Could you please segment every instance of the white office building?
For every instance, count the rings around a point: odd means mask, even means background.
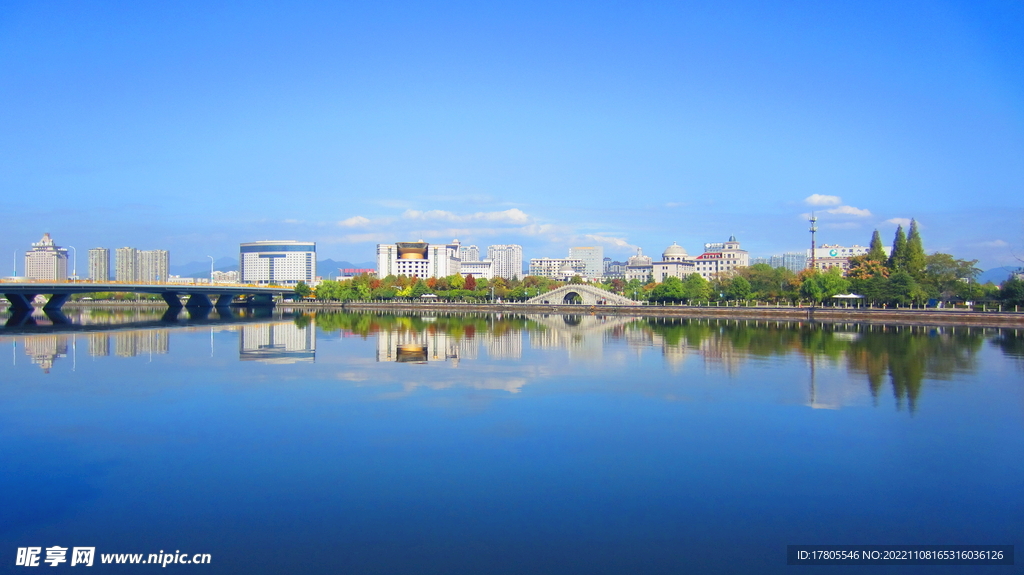
[[[493,262],[493,276],[508,279],[521,278],[523,274],[523,249],[521,245],[511,244],[506,244],[502,245],[492,245],[488,247],[487,257]]]
[[[316,268],[316,242],[286,241],[259,241],[240,244],[239,271],[240,281],[247,284],[266,285],[293,286],[301,282],[308,284],[315,282]]]
[[[844,274],[850,269],[849,259],[856,256],[865,255],[870,252],[870,248],[864,246],[856,245],[848,247],[835,244],[824,244],[814,250],[814,265],[820,270],[826,270],[833,267],[840,267]],[[806,250],[806,260],[809,264],[811,260],[811,250]],[[891,254],[891,247],[882,247],[887,257]]]
[[[593,246],[591,247],[571,247],[569,250],[569,259],[580,259],[584,264],[585,268],[583,276],[588,279],[599,280],[603,277],[604,269],[604,258],[603,247],[599,246]]]
[[[585,264],[582,260],[574,258],[531,258],[529,268],[529,275],[562,280],[565,276],[567,271],[571,271],[570,277],[576,275],[584,277],[586,272]]]
[[[464,276],[472,276],[475,278],[482,278],[490,280],[495,277],[493,262],[489,259],[485,259],[481,261],[462,261],[460,264],[460,274]]]
[[[403,275],[421,278],[438,278],[461,273],[460,245],[456,239],[450,244],[430,244],[422,240],[416,242],[400,242],[393,244],[377,244],[377,278],[383,278],[391,275],[396,276]]]
[[[40,241],[32,244],[32,249],[26,252],[24,263],[25,267],[25,277],[29,279],[56,281],[66,281],[68,277],[67,268],[67,250],[55,244],[49,233],[45,233]]]

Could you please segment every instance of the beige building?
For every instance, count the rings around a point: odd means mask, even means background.
[[[25,277],[29,279],[56,281],[66,281],[68,277],[67,268],[67,250],[55,244],[49,233],[45,233],[40,241],[32,244],[32,249],[25,253]]]
[[[865,255],[870,252],[870,248],[858,245],[848,247],[835,244],[824,244],[814,250],[814,266],[820,270],[826,270],[833,267],[838,267],[842,269],[844,274],[850,269],[849,259],[856,256]],[[808,268],[811,261],[811,250],[807,250],[807,256]],[[888,257],[891,252],[891,247],[882,247]]]
[[[731,236],[727,242],[717,243],[706,243],[704,253],[695,258],[696,266],[696,273],[709,280],[727,272],[731,272],[738,268],[749,266],[749,254],[746,250],[742,250],[735,236]]]

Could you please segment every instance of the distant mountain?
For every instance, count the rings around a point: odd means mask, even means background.
[[[346,261],[327,260],[317,260],[316,275],[324,278],[335,277],[339,276],[339,269],[353,268],[362,269],[376,269],[376,262],[353,263]],[[183,277],[210,278],[210,261],[196,261],[183,264],[170,266],[169,270],[171,274]],[[230,257],[224,257],[214,261],[214,271],[235,271],[239,269],[238,260]]]
[[[325,260],[318,260],[317,265],[317,270],[316,275],[326,279],[333,277],[338,277],[340,269],[376,269],[376,262],[353,263],[346,261],[337,261],[330,259]]]
[[[169,266],[169,271],[171,275],[177,275],[182,277],[205,278],[210,278],[210,260],[205,261],[195,261],[184,264],[174,265]],[[238,259],[229,257],[223,257],[214,261],[214,271],[233,271],[238,269]]]
[[[995,268],[982,272],[978,277],[978,282],[983,284],[990,281],[997,285],[1008,279],[1011,273],[1021,268],[1012,266],[1002,266],[1004,267]]]

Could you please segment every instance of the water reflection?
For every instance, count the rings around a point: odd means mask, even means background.
[[[241,327],[239,337],[239,360],[244,361],[256,361],[266,363],[284,364],[315,361],[316,341],[315,323],[311,322],[300,325],[294,322],[248,324]]]
[[[887,386],[899,409],[916,410],[925,380],[948,381],[958,374],[976,373],[979,354],[986,340],[1010,355],[1024,356],[1019,329],[902,326],[710,319],[661,319],[590,315],[482,316],[445,315],[429,317],[382,314],[333,314],[317,315],[322,330],[376,338],[376,361],[419,363],[444,361],[457,368],[461,360],[475,360],[482,346],[490,359],[522,358],[524,332],[528,336],[528,349],[566,352],[570,360],[606,361],[612,345],[623,343],[638,360],[649,353],[660,353],[669,372],[681,373],[688,367],[699,366],[705,373],[720,372],[731,378],[738,377],[745,364],[798,355],[806,366],[806,404],[815,408],[837,408],[869,398],[875,405]],[[856,375],[861,384],[851,388],[848,379],[836,377],[836,372]]]
[[[59,322],[40,312],[0,331],[0,341],[12,342],[15,365],[20,354],[48,374],[57,362],[76,355],[79,339],[89,356],[125,358],[169,354],[174,331],[209,331],[211,356],[216,332],[238,332],[238,360],[277,364],[316,362],[317,332],[373,338],[376,363],[441,364],[457,369],[466,362],[510,362],[525,366],[504,376],[512,383],[496,384],[497,376],[487,374],[489,388],[516,391],[543,378],[537,374],[578,371],[581,366],[607,366],[642,384],[643,375],[623,362],[641,365],[651,354],[659,354],[665,369],[686,385],[739,379],[743,369],[763,369],[763,362],[797,359],[806,369],[793,377],[792,385],[803,389],[801,402],[815,408],[835,408],[858,403],[878,403],[883,394],[892,394],[897,409],[917,410],[926,381],[950,381],[960,374],[975,374],[985,345],[1023,363],[1024,337],[1015,329],[840,324],[718,319],[667,319],[590,315],[477,315],[439,314],[431,316],[372,313],[267,314],[242,311],[194,314],[176,311],[170,314],[154,308],[74,309]],[[526,353],[565,353],[566,363],[531,357],[522,361]]]
[[[53,321],[54,313],[37,310],[30,314],[9,314],[5,329],[0,329],[0,343],[11,342],[13,352],[12,364],[17,365],[18,355],[26,355],[46,373],[50,373],[56,360],[71,357],[74,362],[79,340],[84,340],[84,351],[91,357],[110,357],[129,358],[144,355],[162,355],[170,353],[171,334],[176,331],[208,331],[210,335],[210,351],[213,355],[214,335],[219,332],[237,332],[239,340],[239,361],[278,363],[315,362],[316,340],[316,324],[308,317],[297,320],[290,314],[271,314],[261,310],[163,310],[148,308],[107,308],[74,310],[59,321]],[[17,351],[20,342],[23,352]]]

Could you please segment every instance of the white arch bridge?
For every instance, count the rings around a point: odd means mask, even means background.
[[[630,299],[586,284],[569,284],[527,300],[525,304],[554,305],[579,304],[586,305],[608,305],[631,306],[639,305],[639,302]]]

